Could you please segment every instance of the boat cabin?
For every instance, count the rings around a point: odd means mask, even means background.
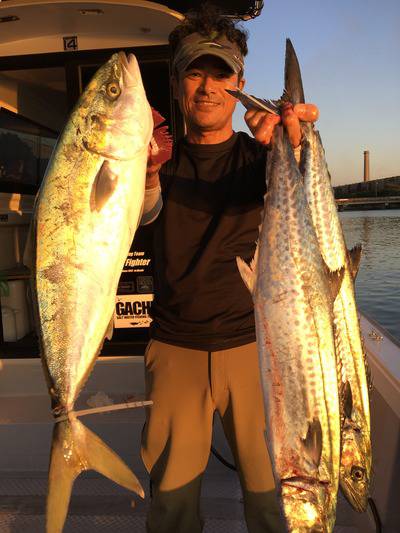
[[[138,59],[149,102],[165,119],[175,139],[183,135],[183,120],[171,93],[168,35],[183,17],[182,11],[197,6],[200,2],[173,1],[156,3],[144,0],[103,1],[71,1],[7,0],[0,3],[0,278],[1,285],[0,352],[2,357],[38,357],[38,349],[29,300],[29,271],[23,264],[23,252],[33,208],[33,203],[59,134],[81,92],[99,66],[117,50],[133,52]],[[152,225],[138,229],[120,280],[116,302],[113,339],[104,344],[103,355],[142,354],[148,338],[149,310],[153,296],[151,243]],[[261,11],[262,2],[243,0],[217,2],[223,11],[234,17],[246,19],[256,16]]]

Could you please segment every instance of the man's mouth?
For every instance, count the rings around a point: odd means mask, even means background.
[[[195,101],[196,106],[205,107],[214,107],[219,105],[219,103],[206,100],[199,100]]]

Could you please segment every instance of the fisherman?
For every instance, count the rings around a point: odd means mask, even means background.
[[[232,116],[237,102],[224,88],[244,87],[244,58],[247,54],[246,33],[209,7],[190,15],[169,35],[173,72],[172,87],[185,121],[186,136],[175,145],[172,159],[161,167],[149,159],[143,225],[154,221],[155,297],[152,308],[151,339],[145,352],[145,375],[147,396],[155,403],[148,411],[142,441],[142,456],[152,482],[153,493],[147,520],[147,533],[201,533],[203,524],[199,511],[201,481],[209,458],[214,411],[218,411],[235,460],[242,488],[246,523],[250,533],[278,532],[284,530],[277,503],[273,476],[264,435],[265,419],[259,372],[252,299],[238,272],[236,255],[250,261],[254,254],[266,186],[265,173],[268,150],[275,125],[282,120],[298,158],[300,149],[301,133],[299,120],[291,105],[286,105],[281,117],[261,111],[248,110],[244,118],[255,139],[243,132],[235,133],[232,128]]]

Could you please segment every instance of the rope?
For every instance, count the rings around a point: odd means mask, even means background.
[[[70,411],[66,414],[64,414],[55,418],[56,423],[68,420],[70,415],[78,417],[94,414],[107,412],[125,409],[149,406],[154,403],[151,401],[137,401],[133,402],[126,402],[118,404],[112,404],[93,408],[85,409],[77,411],[74,410]]]

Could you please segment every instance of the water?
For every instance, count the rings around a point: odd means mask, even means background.
[[[365,211],[341,212],[340,216],[347,244],[349,249],[357,243],[361,243],[363,248],[360,268],[356,281],[356,297],[359,309],[373,318],[385,328],[400,341],[400,210],[380,210],[378,211]]]

